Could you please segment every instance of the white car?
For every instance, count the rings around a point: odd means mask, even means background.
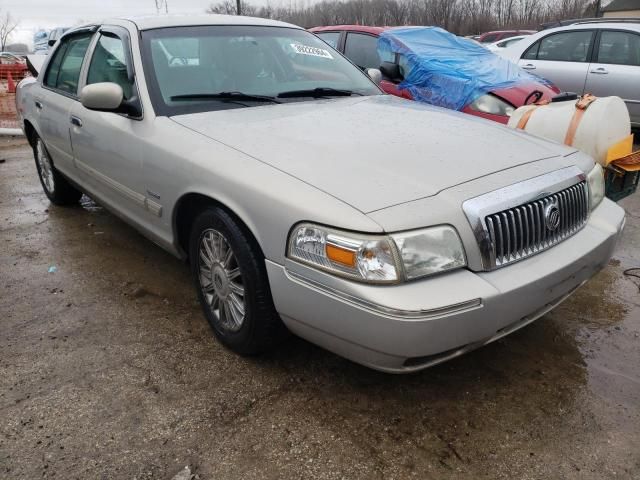
[[[530,35],[521,35],[517,36],[511,37],[501,40],[485,45],[484,46],[491,51],[496,52],[512,45],[529,36]]]
[[[597,96],[619,96],[626,102],[633,126],[640,127],[640,20],[625,22],[609,22],[605,21],[590,21],[542,31],[529,36],[517,43],[496,52],[527,70],[551,81],[561,90],[579,94],[590,93]]]

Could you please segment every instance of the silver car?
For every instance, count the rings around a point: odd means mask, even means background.
[[[624,99],[629,111],[632,124],[636,127],[640,127],[640,20],[636,23],[587,22],[542,31],[534,35],[528,36],[515,44],[495,52],[527,70],[551,81],[562,90],[580,94],[589,93],[598,96],[618,96]]]
[[[624,224],[624,211],[604,197],[602,169],[590,158],[572,149],[461,114],[385,95],[369,77],[317,37],[300,28],[270,20],[214,15],[201,17],[154,17],[110,21],[75,29],[63,36],[36,79],[23,80],[17,92],[17,103],[45,193],[55,205],[74,204],[84,191],[169,252],[189,261],[204,314],[220,341],[240,354],[254,354],[276,346],[288,330],[358,363],[389,372],[410,372],[433,365],[500,338],[534,321],[566,298],[608,262]]]

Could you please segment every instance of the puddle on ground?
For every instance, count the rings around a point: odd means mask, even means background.
[[[577,322],[579,327],[590,329],[598,329],[610,327],[623,321],[628,312],[628,304],[620,298],[628,286],[624,284],[627,280],[623,277],[621,269],[612,265],[599,273],[564,303],[556,311],[572,318]]]

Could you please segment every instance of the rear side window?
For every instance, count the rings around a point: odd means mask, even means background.
[[[597,63],[640,66],[640,35],[618,31],[602,31],[598,50]]]
[[[87,79],[87,84],[106,82],[116,83],[122,87],[125,99],[131,98],[133,89],[133,85],[128,78],[125,50],[125,45],[122,39],[115,36],[107,35],[101,35],[101,36],[95,47],[89,68]]]
[[[319,33],[315,34],[329,45],[335,49],[339,48],[338,47],[338,43],[340,35],[340,32],[321,32]]]
[[[516,38],[518,39],[510,39],[505,41],[500,44],[501,47],[505,48],[518,42],[522,40],[521,38]]]
[[[537,59],[537,56],[540,44],[540,40],[536,42],[523,54],[522,58],[525,59],[529,60],[533,60]]]
[[[83,62],[92,34],[82,34],[70,38],[63,43],[56,51],[45,76],[44,83],[47,87],[53,88],[73,95],[77,94],[78,83]]]
[[[362,69],[373,68],[379,68],[381,64],[381,61],[377,51],[378,38],[370,35],[355,33],[348,33],[346,40],[344,54],[355,64]]]
[[[591,31],[571,31],[550,35],[542,39],[535,59],[540,60],[555,61],[578,62],[587,62],[592,39],[593,35]]]

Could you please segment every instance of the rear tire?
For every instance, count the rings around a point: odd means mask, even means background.
[[[45,193],[51,202],[57,205],[69,205],[78,203],[82,196],[81,192],[68,182],[54,166],[48,151],[42,139],[36,134],[32,144],[36,166],[41,184]]]
[[[221,207],[208,207],[195,218],[191,231],[189,246],[190,261],[193,278],[205,316],[217,338],[226,346],[235,352],[244,355],[253,355],[272,349],[286,336],[286,330],[274,307],[263,257],[255,239]]]

